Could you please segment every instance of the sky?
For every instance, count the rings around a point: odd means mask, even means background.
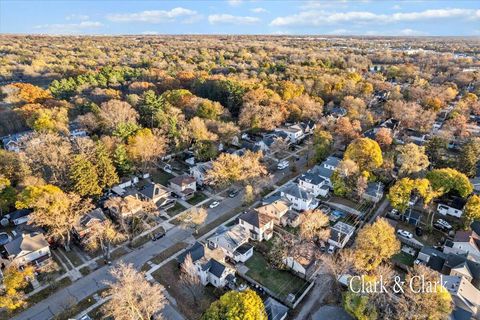
[[[401,36],[480,36],[480,0],[427,0],[423,1],[397,0],[329,0],[307,1],[243,0],[187,1],[159,0],[88,0],[78,1],[66,0],[46,1],[0,0],[0,34],[75,34],[82,35],[169,34],[261,34],[284,35],[344,35]]]

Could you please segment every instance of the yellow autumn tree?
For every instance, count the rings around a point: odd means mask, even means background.
[[[213,302],[209,308],[207,309],[202,317],[202,320],[235,320],[239,319],[246,320],[267,320],[267,316],[265,310],[262,300],[255,291],[248,289],[245,292],[230,291],[225,294],[217,301]]]
[[[354,262],[357,269],[365,271],[373,271],[384,261],[392,256],[400,250],[400,244],[395,235],[395,230],[385,219],[381,218],[371,225],[365,226],[358,234],[354,248],[354,254],[355,258]]]
[[[383,163],[383,158],[381,149],[377,142],[371,139],[367,138],[359,138],[355,140],[348,146],[343,159],[349,159],[354,161],[359,167],[361,171],[370,171],[374,169],[379,168]]]
[[[12,311],[25,305],[26,303],[26,295],[21,290],[27,286],[28,282],[28,278],[32,277],[34,273],[34,269],[30,266],[26,267],[22,270],[14,265],[10,265],[4,272],[3,284],[4,286],[3,292],[0,296],[0,308],[5,308],[10,311]]]

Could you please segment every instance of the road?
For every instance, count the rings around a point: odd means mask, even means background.
[[[111,281],[113,280],[109,272],[111,268],[121,263],[133,264],[135,268],[139,269],[148,261],[162,252],[175,244],[186,240],[192,237],[192,230],[179,226],[175,226],[167,232],[165,237],[154,242],[150,242],[118,259],[112,266],[104,266],[79,279],[67,287],[61,289],[51,295],[42,301],[32,306],[21,313],[13,317],[12,320],[42,320],[51,319],[56,315],[67,309],[71,305],[86,298],[98,291],[107,287],[104,281]],[[205,224],[211,223],[217,219],[242,205],[243,201],[243,192],[241,192],[234,198],[225,197],[217,208],[207,208],[208,213]],[[167,305],[167,307],[162,311],[165,318],[171,320],[179,320],[184,318],[171,305]],[[280,171],[273,172],[273,185],[282,180],[289,171],[286,170]],[[304,156],[294,163],[299,173],[307,163],[306,157]],[[291,152],[289,156],[295,156],[302,148],[294,152]]]

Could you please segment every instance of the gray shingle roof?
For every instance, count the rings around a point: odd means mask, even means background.
[[[22,251],[33,252],[49,246],[49,245],[45,238],[43,234],[40,233],[35,235],[29,234],[22,234],[8,243],[4,246],[9,255],[17,255]]]

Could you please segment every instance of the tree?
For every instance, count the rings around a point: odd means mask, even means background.
[[[126,265],[122,263],[111,270],[111,274],[116,281],[106,283],[109,287],[107,294],[112,298],[102,307],[105,316],[113,318],[117,320],[149,320],[163,308],[166,303],[166,299],[164,295],[164,287],[158,284],[152,284],[145,280],[145,274],[136,270],[132,265]]]
[[[212,159],[216,157],[218,153],[218,148],[216,143],[212,141],[196,141],[193,146],[195,158],[199,161],[207,161]]]
[[[7,212],[10,207],[14,205],[16,197],[16,193],[14,188],[11,185],[11,183],[9,179],[0,174],[0,216],[3,216],[3,213]]]
[[[480,196],[476,195],[472,195],[468,200],[465,206],[464,210],[463,221],[463,225],[465,229],[468,229],[472,223],[476,220],[480,220]]]
[[[111,101],[105,102],[101,104],[97,115],[103,132],[113,132],[120,124],[131,123],[136,124],[138,117],[138,113],[126,102],[118,100],[112,99]]]
[[[101,194],[102,190],[103,189],[98,186],[99,180],[95,166],[88,160],[86,156],[82,154],[75,156],[70,170],[70,178],[72,182],[72,187],[73,191],[83,197],[88,196],[96,196]]]
[[[477,172],[477,164],[480,158],[480,138],[473,138],[463,145],[461,150],[461,154],[459,159],[458,170],[464,173],[470,177],[474,177]]]
[[[198,117],[207,119],[216,120],[224,113],[224,109],[222,105],[221,104],[217,102],[213,102],[209,100],[203,99],[199,104],[197,107],[196,114]]]
[[[360,270],[369,271],[375,270],[383,261],[389,258],[400,250],[400,244],[396,237],[394,228],[384,219],[380,218],[371,225],[368,225],[361,229],[356,239],[354,248],[355,262],[355,267]]]
[[[27,266],[21,269],[11,263],[3,272],[3,291],[0,297],[0,308],[5,308],[9,311],[15,310],[25,305],[27,297],[21,290],[26,287],[28,283],[28,279],[33,278],[34,274],[34,268],[31,266]]]
[[[195,305],[198,305],[198,298],[202,295],[204,290],[204,286],[201,281],[201,280],[197,273],[197,266],[193,263],[192,258],[190,253],[185,258],[183,263],[181,265],[180,281],[184,289],[191,294],[192,298],[194,301]]]
[[[414,180],[407,178],[403,178],[396,181],[396,183],[391,187],[389,191],[388,198],[393,208],[397,209],[401,212],[404,212],[408,207],[408,205],[412,191],[414,190],[415,184]]]
[[[284,261],[284,259],[287,255],[288,249],[285,241],[279,236],[277,236],[273,238],[271,248],[268,250],[266,255],[267,259],[272,266],[277,269],[281,270],[286,268]]]
[[[370,171],[374,169],[378,168],[382,165],[383,161],[382,152],[377,142],[368,138],[359,138],[355,140],[348,146],[343,159],[349,159],[354,161],[359,167],[360,171]]]
[[[397,160],[400,165],[399,174],[403,176],[408,175],[414,174],[422,171],[426,169],[430,164],[428,157],[425,153],[425,147],[417,145],[413,143],[407,143],[407,144],[397,147],[398,157],[397,155]]]
[[[208,214],[206,209],[202,207],[194,207],[196,208],[190,210],[190,220],[191,222],[195,227],[196,228],[201,225],[206,221]]]
[[[119,178],[112,160],[105,146],[102,142],[98,142],[96,148],[96,159],[95,167],[98,178],[98,184],[101,189],[109,188],[115,184],[119,182]]]
[[[327,228],[329,224],[329,217],[319,210],[311,210],[303,213],[303,217],[302,222],[300,226],[299,234],[302,240],[310,241],[317,240],[326,241],[329,237],[329,228]]]
[[[247,185],[245,186],[244,195],[244,202],[245,204],[249,204],[253,202],[255,199],[254,188],[251,186],[253,185]]]
[[[359,320],[376,320],[378,317],[377,311],[374,305],[369,301],[369,297],[366,295],[364,295],[350,291],[348,291],[344,294],[343,301],[343,305],[346,311],[354,317]]]
[[[400,295],[395,304],[398,319],[447,319],[453,310],[452,298],[448,290],[441,285],[441,278],[437,272],[430,269],[429,267],[421,265],[416,265],[410,273],[406,275],[405,283],[410,284],[413,290],[407,288],[402,295]],[[425,287],[425,283],[436,283],[433,292],[423,293],[418,293]]]
[[[66,194],[58,187],[51,185],[44,185],[40,186],[27,186],[19,195],[15,206],[19,209],[31,208],[34,212],[30,215],[32,223],[46,228],[49,236],[62,241],[67,248],[69,246],[71,229],[82,215],[91,210],[92,206],[89,200],[83,200],[77,195],[73,193]]]
[[[382,127],[376,133],[375,137],[375,141],[377,141],[379,145],[383,146],[387,146],[391,145],[393,141],[391,129]]]
[[[230,291],[226,293],[218,300],[212,303],[210,307],[205,312],[202,317],[203,320],[233,320],[238,319],[261,320],[266,320],[267,317],[263,303],[261,299],[256,292],[250,289],[248,289],[243,292],[234,291]]]
[[[313,138],[313,146],[315,153],[315,157],[317,162],[323,161],[326,157],[330,154],[333,141],[333,138],[331,134],[327,131],[321,130],[317,128],[314,133]]]
[[[158,134],[154,133],[148,128],[145,128],[138,131],[135,135],[128,138],[127,151],[130,159],[132,159],[137,165],[140,170],[144,171],[153,166],[158,159],[165,153],[166,142],[164,137]]]
[[[11,184],[16,185],[21,182],[24,178],[30,174],[30,168],[27,164],[24,154],[6,151],[7,150],[0,149],[0,174],[5,178],[10,180]]]
[[[228,185],[230,183],[237,182],[248,183],[262,176],[266,175],[267,171],[263,164],[260,163],[261,154],[248,151],[243,155],[241,156],[235,154],[223,153],[212,163],[212,168],[207,173],[207,179],[210,183],[222,186]]]
[[[119,144],[115,149],[113,156],[113,162],[115,166],[119,173],[123,176],[125,176],[132,173],[133,169],[133,165],[131,161],[128,157],[127,150],[124,144]]]
[[[453,190],[457,192],[461,197],[465,197],[472,193],[473,187],[468,178],[462,173],[454,169],[450,168],[444,168],[440,169],[435,169],[427,173],[426,177],[430,182],[432,186],[433,190],[440,192],[443,194],[448,193]]]
[[[340,137],[340,142],[348,142],[359,137],[362,129],[359,120],[352,120],[348,117],[343,117],[338,119],[337,119],[333,129],[334,133]]]
[[[119,243],[125,239],[124,235],[118,232],[112,222],[108,221],[103,221],[105,222],[95,224],[90,230],[87,237],[85,241],[86,248],[92,251],[97,251],[95,250],[101,249],[106,260],[110,260],[111,246],[113,244]]]
[[[287,111],[286,112],[285,104],[275,92],[267,89],[255,89],[257,90],[252,90],[245,94],[242,108],[239,117],[239,123],[242,127],[255,129],[272,130],[278,126],[285,120]]]
[[[27,83],[14,83],[10,84],[17,89],[16,94],[16,98],[20,102],[33,103],[38,102],[42,102],[47,99],[51,98],[51,94],[46,90],[34,85]]]

